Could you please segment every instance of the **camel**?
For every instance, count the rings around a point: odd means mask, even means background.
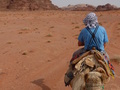
[[[78,58],[73,61],[72,64],[71,63],[67,72],[68,74],[68,72],[72,72],[74,77],[70,82],[70,86],[72,87],[72,90],[104,90],[104,86],[110,79],[110,69],[107,67],[105,61],[104,63],[104,58],[102,54],[101,56],[101,53],[95,50],[94,50],[87,52]],[[74,68],[73,70],[73,66],[74,64]]]
[[[72,90],[104,90],[104,86],[105,82],[104,84],[103,79],[107,79],[103,76],[102,75],[102,74],[98,72],[89,72],[88,74],[84,75],[83,73],[79,75],[77,75],[74,79],[71,84]]]

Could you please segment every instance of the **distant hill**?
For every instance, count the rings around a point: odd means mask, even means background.
[[[92,5],[86,4],[85,4],[69,5],[65,7],[59,8],[57,6],[53,5],[51,1],[49,0],[0,0],[0,10],[32,10],[30,11],[35,10],[56,10],[60,9],[64,10],[79,11],[102,11],[115,10],[119,10],[120,8],[117,7],[113,5],[109,4],[104,5],[100,5],[96,7]]]
[[[96,7],[91,5],[85,4],[79,4],[75,5],[69,5],[66,7],[62,7],[62,10],[66,10],[79,11],[93,11],[97,8]]]
[[[75,5],[68,5],[67,7],[63,7],[60,9],[65,10],[79,11],[102,11],[115,10],[119,10],[120,8],[119,8],[116,6],[109,4],[104,5],[100,5],[96,7],[92,5],[86,4],[79,4]]]
[[[103,5],[101,5],[97,6],[96,11],[105,11],[112,10],[116,10],[120,9],[120,8],[116,7],[118,6],[112,5],[108,3],[109,4]]]
[[[52,4],[50,0],[0,0],[0,10],[54,10],[58,9],[58,7]]]

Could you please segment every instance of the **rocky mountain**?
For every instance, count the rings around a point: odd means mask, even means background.
[[[107,5],[101,5],[97,6],[96,11],[103,11],[114,10],[118,10],[119,8],[115,6],[110,4],[105,4]]]
[[[9,5],[10,0],[0,0],[0,10],[6,10],[8,5]]]
[[[109,4],[104,5],[100,5],[96,7],[91,5],[85,4],[79,4],[75,5],[69,5],[66,7],[62,7],[62,10],[66,10],[79,11],[105,11],[112,10],[116,10],[120,9],[120,8],[117,7],[113,5]]]
[[[66,10],[79,11],[93,11],[97,8],[96,7],[91,5],[85,4],[79,4],[75,5],[68,5],[67,7],[63,7],[62,10]]]
[[[52,4],[53,3],[49,0],[0,0],[0,10],[54,10],[58,9],[58,7]]]

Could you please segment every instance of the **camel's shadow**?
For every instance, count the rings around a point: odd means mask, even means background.
[[[41,87],[42,89],[43,90],[51,90],[49,86],[48,88],[48,86],[44,84],[44,79],[37,79],[39,80],[35,80],[31,82]]]

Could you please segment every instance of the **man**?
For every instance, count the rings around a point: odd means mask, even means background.
[[[71,61],[78,57],[85,52],[90,50],[94,47],[103,54],[106,54],[106,56],[108,56],[107,54],[104,49],[106,45],[106,44],[108,41],[108,39],[106,31],[104,28],[105,27],[99,26],[96,14],[92,12],[90,13],[89,13],[83,21],[83,23],[84,23],[86,27],[83,29],[82,30],[79,35],[78,40],[78,46],[83,46],[85,47],[78,50],[75,52],[74,51],[73,57]]]
[[[107,34],[105,28],[99,25],[98,22],[96,14],[92,12],[93,13],[89,13],[83,21],[83,23],[84,23],[86,27],[83,29],[82,30],[79,35],[78,38],[78,46],[83,46],[85,47],[78,50],[74,53],[72,58],[71,61],[72,61],[77,58],[81,55],[87,51],[92,50],[93,47],[100,52],[101,52],[102,55],[104,55],[104,58],[106,62],[107,63],[109,68],[110,68],[110,71],[113,78],[115,74],[113,65],[110,63],[110,61],[109,57],[104,48],[105,48],[107,43],[108,43],[108,39]]]
[[[105,62],[106,60],[108,66],[106,66],[110,68],[111,75],[114,77],[115,73],[114,74],[114,69],[113,65],[109,62],[109,57],[107,53],[105,51],[105,49],[104,49],[108,41],[108,39],[106,31],[104,28],[105,27],[100,26],[98,23],[97,17],[95,13],[89,13],[83,21],[83,23],[84,23],[86,27],[83,29],[82,30],[79,35],[78,38],[78,46],[84,46],[84,47],[80,49],[75,52],[74,53],[72,58],[70,62],[70,67],[65,75],[65,84],[66,86],[70,84],[71,80],[75,77],[73,73],[74,71],[74,66],[76,65],[72,64],[72,61],[77,58],[81,55],[87,51],[92,50],[93,48],[93,47],[104,55],[105,59]],[[80,67],[81,69],[84,65]],[[72,69],[71,67],[72,65]],[[82,72],[81,70],[80,72]]]

